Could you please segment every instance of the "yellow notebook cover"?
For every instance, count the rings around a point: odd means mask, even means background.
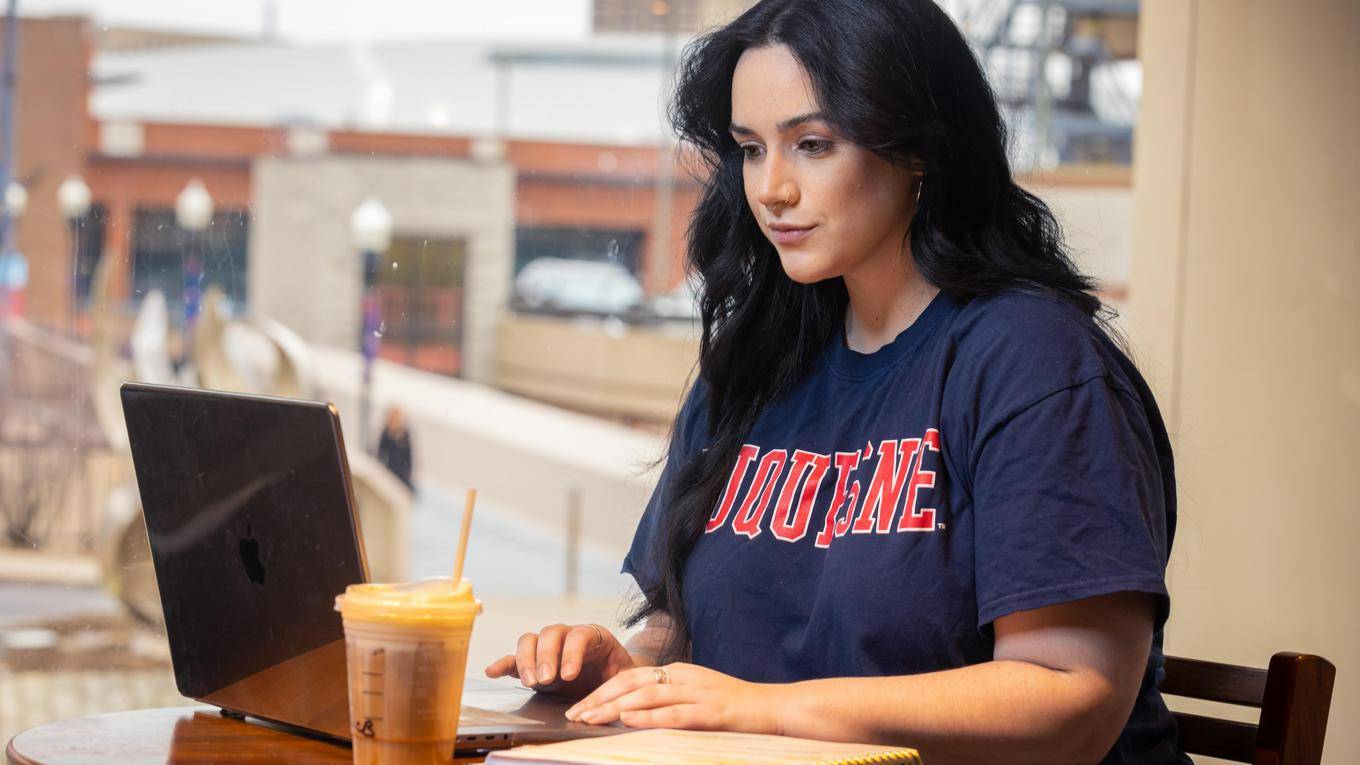
[[[769,735],[660,729],[648,729],[611,736],[574,740],[544,745],[518,747],[488,754],[487,764],[523,765],[527,763],[542,765],[695,765],[703,764],[752,765],[921,765],[921,758],[914,749],[820,741]]]

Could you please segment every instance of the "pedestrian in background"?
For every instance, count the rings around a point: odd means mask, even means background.
[[[414,491],[412,476],[412,444],[410,434],[405,425],[403,412],[399,407],[393,406],[388,409],[384,427],[380,437],[377,453],[378,460],[409,488]]]

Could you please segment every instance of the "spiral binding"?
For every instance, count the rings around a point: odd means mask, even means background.
[[[914,750],[901,750],[896,751],[859,756],[840,758],[828,762],[827,765],[922,765],[922,761],[918,753]]]

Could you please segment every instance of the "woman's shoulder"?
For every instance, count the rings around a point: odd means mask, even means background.
[[[1018,291],[974,299],[960,309],[951,327],[950,351],[944,369],[942,424],[951,427],[953,447],[970,456],[985,436],[1021,414],[1049,404],[1056,407],[1045,415],[1055,431],[1075,426],[1065,420],[1090,415],[1071,408],[1076,401],[1096,402],[1121,411],[1132,420],[1145,420],[1155,440],[1160,450],[1169,450],[1153,394],[1133,362],[1098,320],[1057,296]],[[1100,429],[1081,426],[1083,432],[1095,433]]]
[[[1066,341],[1075,342],[1092,339],[1101,331],[1097,323],[1070,302],[1057,295],[1038,288],[1029,289],[1013,288],[999,292],[970,299],[961,306],[955,326],[955,333],[974,342],[992,340],[1022,342]]]
[[[1095,319],[1061,297],[1039,290],[1014,289],[972,299],[961,307],[949,333],[953,360],[951,376],[990,390],[1003,389],[1014,395],[1040,396],[1102,377],[1118,388],[1132,388],[1126,377],[1131,366],[1103,326]]]

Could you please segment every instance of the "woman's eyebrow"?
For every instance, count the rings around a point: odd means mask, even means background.
[[[813,121],[826,121],[822,112],[809,112],[784,120],[776,125],[776,131],[782,133],[805,123]],[[729,125],[730,133],[745,135],[755,135],[756,131],[734,122]]]

